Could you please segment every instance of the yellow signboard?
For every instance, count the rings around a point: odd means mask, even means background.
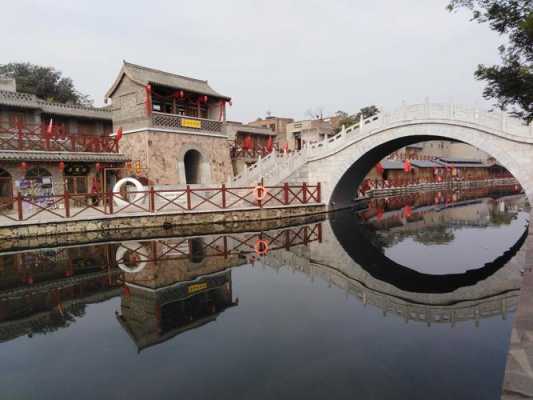
[[[207,289],[208,285],[205,281],[204,283],[194,284],[190,285],[188,288],[188,294],[194,293],[199,291]]]
[[[199,129],[201,128],[201,121],[199,120],[187,119],[183,118],[179,121],[181,121],[181,126],[183,127]]]

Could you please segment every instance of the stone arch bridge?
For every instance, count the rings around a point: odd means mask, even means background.
[[[354,198],[355,190],[373,166],[389,154],[407,145],[423,141],[444,139],[462,142],[472,145],[491,155],[510,171],[523,187],[530,200],[533,200],[533,125],[526,125],[523,121],[513,118],[502,112],[481,112],[476,109],[450,104],[434,104],[426,103],[414,105],[404,105],[392,112],[385,112],[344,129],[335,136],[310,145],[305,145],[302,150],[285,155],[272,153],[247,169],[240,175],[232,179],[231,185],[249,184],[258,182],[262,177],[267,184],[277,184],[285,181],[294,182],[322,182],[322,200],[331,208],[339,208],[350,204]]]

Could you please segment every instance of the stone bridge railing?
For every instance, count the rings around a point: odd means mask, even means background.
[[[505,139],[533,144],[533,124],[527,125],[522,120],[514,118],[503,112],[482,112],[477,109],[451,104],[432,104],[428,102],[422,104],[412,105],[405,105],[392,112],[385,112],[366,119],[361,119],[359,123],[343,129],[336,135],[315,143],[304,145],[303,149],[289,154],[283,155],[273,153],[257,162],[232,179],[232,184],[238,185],[251,183],[260,180],[262,176],[267,183],[277,183],[286,179],[310,159],[325,157],[355,142],[371,135],[376,131],[404,123],[427,121],[479,127],[484,130],[489,131]]]

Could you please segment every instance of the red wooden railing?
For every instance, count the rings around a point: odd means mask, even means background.
[[[12,221],[28,221],[44,214],[61,219],[77,217],[90,209],[92,216],[105,215],[114,215],[124,212],[155,213],[174,212],[209,211],[226,210],[246,207],[251,208],[278,207],[296,205],[317,204],[321,203],[321,192],[320,183],[312,186],[304,183],[299,185],[261,186],[262,199],[256,199],[257,187],[227,187],[223,185],[211,188],[194,188],[188,185],[185,189],[155,190],[152,186],[142,191],[128,191],[126,195],[120,192],[76,193],[70,193],[66,192],[62,195],[42,196],[34,198],[23,197],[20,192],[12,199],[5,201],[5,209],[0,209],[0,215]]]
[[[248,254],[256,254],[256,250],[258,241],[263,241],[267,243],[267,252],[280,249],[289,249],[295,246],[307,245],[313,242],[322,242],[322,226],[320,222],[313,225],[308,225],[276,231],[267,231],[248,233],[211,236],[204,238],[198,242],[200,247],[193,250],[202,254],[206,257],[221,257],[240,256]],[[192,239],[188,238],[179,238],[167,240],[154,240],[140,244],[136,247],[120,244],[118,248],[122,247],[127,250],[121,258],[116,259],[117,264],[131,262],[131,259],[140,259],[144,262],[157,262],[170,260],[189,259],[193,254],[191,240],[202,239],[200,237]],[[110,245],[110,259],[115,259]]]
[[[110,153],[118,153],[118,144],[116,139],[107,133],[103,135],[92,135],[82,131],[79,133],[70,133],[64,125],[54,125],[51,133],[48,133],[48,126],[44,123],[38,124],[16,123],[15,126],[5,121],[0,121],[0,150],[27,150],[50,151],[87,152]]]

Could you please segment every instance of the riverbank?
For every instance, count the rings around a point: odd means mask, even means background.
[[[15,222],[9,225],[0,226],[0,247],[6,249],[35,247],[35,242],[44,247],[56,243],[91,243],[104,239],[136,238],[149,237],[155,230],[167,232],[169,236],[182,235],[196,235],[232,231],[238,226],[244,225],[248,230],[263,227],[270,229],[287,224],[304,223],[306,218],[326,213],[326,207],[322,204],[309,204],[278,207],[248,208],[239,208],[228,210],[216,210],[182,213],[169,213],[151,214],[143,212],[123,215],[99,215],[94,217],[75,220],[60,220],[36,223],[26,222]],[[23,240],[24,245],[16,245],[15,242]]]

